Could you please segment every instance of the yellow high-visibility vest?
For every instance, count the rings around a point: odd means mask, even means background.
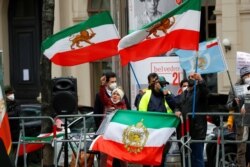
[[[142,97],[139,104],[139,111],[146,111],[144,112],[148,111],[147,108],[148,110],[148,106],[150,99],[150,98],[152,94],[152,90],[146,90],[146,91]],[[167,108],[167,113],[173,113],[172,109],[170,108],[165,99],[164,99],[166,110]]]

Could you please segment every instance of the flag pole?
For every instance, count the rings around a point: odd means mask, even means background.
[[[195,79],[194,83],[195,82],[194,86],[193,97],[192,114],[192,118],[196,117],[195,116],[195,110],[196,96],[196,85],[197,81]],[[198,51],[196,51],[195,59],[196,57],[195,66],[195,73],[197,73],[198,67]]]
[[[131,63],[129,63],[129,65],[135,78],[137,84],[139,89],[141,89],[141,87],[135,73]]]
[[[226,70],[229,80],[233,95],[236,96],[235,90],[234,90],[231,78],[228,68],[228,66],[226,62],[224,54],[221,43],[219,37],[217,37],[218,44],[220,49],[219,49],[223,58],[224,63],[226,66]]]

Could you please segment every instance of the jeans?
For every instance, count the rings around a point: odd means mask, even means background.
[[[204,143],[191,143],[190,146],[192,150],[191,157],[191,166],[194,167],[203,167],[205,166],[204,161],[203,153],[204,147]]]

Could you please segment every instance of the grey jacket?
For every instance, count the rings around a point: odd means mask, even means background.
[[[237,113],[239,113],[242,106],[243,106],[244,102],[244,96],[238,96],[238,97],[240,100],[240,102],[238,106],[234,101],[234,100],[237,96],[234,93],[232,89],[229,92],[227,104],[227,107],[229,111],[233,111]],[[234,121],[235,119],[235,124],[238,126],[242,126],[242,116],[236,115]],[[244,85],[244,81],[241,79],[239,79],[235,84],[235,86],[242,85]]]

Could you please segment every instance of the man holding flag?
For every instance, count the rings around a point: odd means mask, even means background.
[[[180,96],[179,102],[177,104],[176,115],[183,115],[184,119],[185,118],[187,113],[192,113],[194,108],[196,113],[197,112],[206,112],[207,108],[207,104],[209,91],[203,79],[200,74],[196,73],[193,73],[189,75],[188,80],[188,87]],[[189,123],[190,127],[189,127],[191,139],[198,140],[205,140],[207,128],[207,125],[206,116],[198,115],[194,115],[196,116],[192,117]],[[204,143],[191,143],[190,146],[192,151],[191,154],[191,166],[194,167],[204,167],[204,159],[203,157]],[[195,100],[192,99],[195,98]]]

